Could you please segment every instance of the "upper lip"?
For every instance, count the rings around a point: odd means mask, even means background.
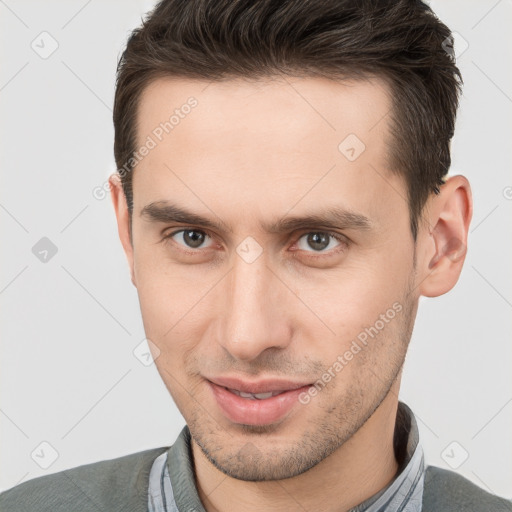
[[[231,389],[233,389],[247,393],[258,394],[273,391],[287,391],[300,388],[311,384],[304,382],[297,382],[286,380],[273,378],[269,379],[264,379],[252,382],[234,377],[217,377],[213,378],[208,378],[208,380],[217,385]]]

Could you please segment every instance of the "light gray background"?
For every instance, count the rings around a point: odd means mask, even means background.
[[[0,489],[5,489],[33,478],[83,464],[173,443],[184,423],[153,365],[145,366],[132,352],[145,340],[138,300],[118,238],[110,198],[96,199],[93,194],[114,170],[112,112],[116,61],[127,36],[154,2],[137,0],[0,1],[1,197],[2,255],[0,297],[2,330],[0,427],[1,431]],[[512,49],[510,31],[512,1],[431,1],[440,18],[470,45],[457,60],[466,82],[453,147],[452,174],[464,173],[472,183],[475,207],[465,266],[456,289],[438,299],[422,299],[404,375],[401,397],[416,413],[428,463],[447,468],[458,465],[457,471],[482,487],[506,497],[512,497],[512,400],[510,316],[512,306],[511,255],[512,186],[511,165]],[[32,253],[33,246],[44,236],[56,245],[59,251],[44,264]],[[52,40],[43,31],[58,42],[58,49],[45,60],[31,48],[32,40],[40,52],[51,49]]]

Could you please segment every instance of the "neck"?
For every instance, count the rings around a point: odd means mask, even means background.
[[[385,399],[364,425],[346,442],[332,454],[314,467],[302,474],[285,480],[257,482],[248,482],[229,477],[213,466],[192,439],[192,448],[199,496],[207,512],[254,512],[264,510],[271,510],[277,512],[293,510],[314,510],[320,512],[340,512],[349,510],[372,496],[388,485],[396,475],[398,468],[393,446],[393,438],[398,404],[397,393],[393,386]]]

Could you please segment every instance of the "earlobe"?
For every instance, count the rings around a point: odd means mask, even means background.
[[[125,195],[122,186],[120,177],[116,172],[109,177],[110,193],[117,221],[118,231],[119,237],[127,259],[130,271],[131,280],[135,287],[136,285],[134,266],[133,248],[130,231],[130,218]]]
[[[423,236],[428,237],[427,243],[428,248],[425,252],[422,263],[423,279],[419,287],[420,294],[427,297],[436,297],[448,292],[454,287],[461,273],[467,250],[467,237],[472,214],[472,198],[470,185],[467,179],[463,176],[458,175],[450,178],[442,185],[440,194],[432,199],[428,209],[429,213],[426,220],[431,228]]]

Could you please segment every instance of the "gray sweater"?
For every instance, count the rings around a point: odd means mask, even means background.
[[[0,494],[0,512],[6,512],[147,512],[149,472],[156,457],[169,449],[169,446],[140,452],[122,457],[81,466],[30,480]],[[488,493],[456,473],[428,465],[426,470],[423,497],[423,512],[498,512],[512,511],[512,502]]]
[[[156,490],[155,497],[167,494],[173,497],[166,507],[183,512],[205,512],[196,489],[192,456],[190,431],[186,425],[172,447],[163,447],[140,452],[122,457],[88,464],[30,480],[0,494],[0,512],[148,512],[148,492],[151,474],[151,504]],[[394,437],[394,449],[399,468],[394,480],[385,488],[350,511],[389,510],[389,504],[393,501],[392,511],[419,510],[418,501],[422,501],[422,512],[498,512],[512,511],[512,502],[491,494],[454,472],[431,466],[424,467],[418,429],[414,415],[407,405],[399,401]],[[166,452],[163,470],[151,471],[158,457]],[[159,484],[163,485],[162,492],[158,492]],[[163,504],[158,510],[167,510]]]

